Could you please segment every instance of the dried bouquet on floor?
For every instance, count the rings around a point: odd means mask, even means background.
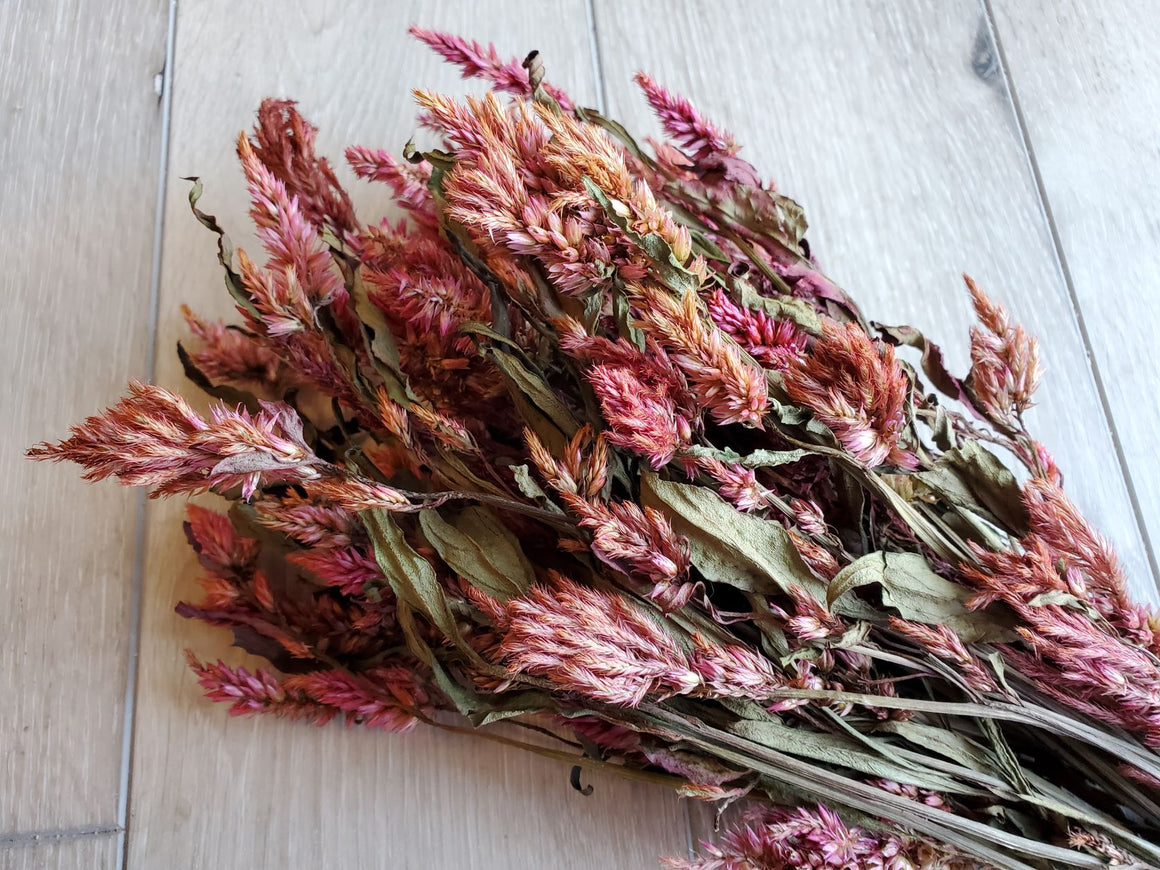
[[[877,325],[815,265],[801,208],[758,177],[730,135],[642,73],[636,79],[670,139],[643,150],[621,126],[545,83],[535,54],[521,64],[454,37],[416,30],[414,35],[495,90],[465,103],[418,91],[422,124],[442,136],[443,149],[393,155],[355,146],[345,156],[359,177],[387,185],[406,218],[363,225],[293,102],[264,102],[254,132],[237,140],[266,264],[232,249],[214,217],[192,209],[219,238],[219,260],[243,322],[229,326],[185,313],[195,341],[177,348],[191,381],[220,400],[205,417],[170,390],[133,382],[125,399],[31,456],[80,463],[91,480],[114,476],[159,496],[213,491],[234,502],[227,515],[191,505],[185,530],[204,570],[205,600],[179,605],[179,613],[233,630],[236,642],[274,666],[254,673],[189,657],[202,687],[236,714],[266,712],[321,724],[334,718],[399,732],[421,722],[524,745],[500,719],[527,727],[529,750],[671,786],[685,796],[723,803],[746,797],[750,809],[699,857],[668,859],[684,868],[1149,867],[1160,860],[1160,621],[1129,598],[1115,554],[1062,492],[1060,471],[1023,423],[1041,373],[1036,342],[968,278],[977,317],[966,378],[947,372],[938,349],[914,328]],[[1022,486],[994,453],[997,448],[1027,467]],[[914,348],[914,368],[895,350]]]

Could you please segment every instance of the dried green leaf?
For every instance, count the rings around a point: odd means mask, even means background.
[[[945,366],[942,350],[935,344],[927,340],[921,331],[911,326],[887,326],[876,322],[871,325],[877,329],[884,339],[895,346],[904,345],[918,349],[921,353],[921,365],[924,372],[936,388],[945,395],[969,405],[970,399],[961,380],[950,373]]]
[[[378,373],[393,400],[401,404],[408,404],[413,398],[407,392],[398,349],[393,333],[381,309],[370,300],[365,282],[356,270],[349,289],[351,301],[356,315],[364,326],[364,337],[368,351]]]
[[[859,558],[841,570],[829,584],[826,599],[832,606],[853,589],[874,584],[881,586],[882,603],[897,610],[903,618],[926,624],[945,625],[954,630],[967,642],[1005,640],[1009,635],[1009,626],[1005,620],[986,611],[972,611],[965,605],[971,594],[967,589],[936,574],[920,553],[874,552]]]
[[[824,600],[825,584],[814,575],[801,559],[786,530],[781,524],[739,512],[708,488],[668,481],[651,472],[646,472],[641,479],[641,502],[662,511],[669,519],[675,531],[689,539],[691,561],[708,580],[728,584],[748,592],[771,593],[786,592],[791,585],[800,586],[819,600]]]
[[[580,424],[573,414],[559,398],[543,376],[531,368],[517,355],[494,346],[487,349],[487,353],[504,374],[514,396],[517,394],[524,397],[539,411],[566,437],[570,437],[579,430]]]
[[[229,292],[237,304],[252,316],[259,317],[259,313],[244,286],[241,277],[232,267],[233,255],[233,247],[229,238],[214,216],[201,211],[197,206],[203,192],[203,184],[199,177],[183,177],[182,180],[193,182],[188,197],[191,210],[199,222],[218,235],[218,260],[223,269],[225,284]]]
[[[432,564],[412,548],[389,512],[379,509],[361,512],[360,516],[372,541],[375,557],[388,582],[399,601],[421,614],[472,660],[482,662],[478,655],[462,638]],[[421,653],[412,646],[412,652],[421,657]],[[408,636],[409,644],[416,638]]]
[[[227,384],[214,384],[195,363],[180,341],[177,341],[177,354],[186,378],[207,394],[224,402],[231,407],[244,406],[251,413],[259,413],[261,406],[258,399],[250,393]]]
[[[480,506],[471,506],[457,512],[450,512],[450,522],[436,510],[423,511],[420,515],[420,524],[428,540],[452,570],[483,592],[502,601],[521,594],[535,581],[535,572],[515,536],[490,509]]]
[[[949,793],[978,794],[980,790],[960,784],[950,777],[937,772],[890,760],[891,744],[878,740],[876,750],[869,750],[848,736],[791,727],[770,718],[762,720],[743,719],[733,722],[728,728],[729,732],[777,751],[873,776]],[[867,742],[875,743],[874,738],[866,737]]]
[[[930,471],[918,472],[915,476],[953,505],[985,515],[991,515],[1016,534],[1025,533],[1029,520],[1016,477],[1000,459],[976,441],[965,441],[958,448],[945,452]]]
[[[874,733],[896,734],[918,747],[935,753],[959,765],[969,768],[987,776],[998,777],[1000,773],[997,763],[987,748],[952,730],[910,720],[889,720],[873,725]]]
[[[775,467],[796,462],[810,455],[809,451],[803,449],[777,450],[760,449],[744,455],[729,449],[719,449],[701,445],[693,445],[685,450],[684,454],[692,457],[716,459],[731,464],[738,464],[746,468]]]

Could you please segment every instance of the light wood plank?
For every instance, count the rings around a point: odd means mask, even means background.
[[[1153,549],[1160,543],[1160,468],[1155,459],[1160,412],[1155,346],[1160,314],[1160,219],[1156,218],[1160,191],[1160,73],[1160,17],[1154,4],[1121,2],[1093,4],[997,0],[993,5],[1014,93],[1018,101],[1097,366]]]
[[[679,805],[672,794],[601,778],[587,799],[569,788],[567,768],[462,738],[420,730],[404,736],[260,720],[231,720],[223,708],[204,701],[182,661],[181,648],[191,646],[208,656],[225,650],[229,636],[182,621],[171,612],[178,598],[196,596],[196,570],[180,531],[181,504],[150,505],[147,583],[129,837],[129,866],[244,868],[257,867],[524,868],[654,867],[658,855],[682,850],[686,837]],[[161,309],[159,382],[183,386],[172,348],[180,327],[178,305],[185,300],[206,313],[232,313],[215,261],[213,239],[189,216],[181,175],[199,174],[208,181],[204,207],[224,220],[238,242],[255,249],[243,229],[246,207],[243,182],[231,151],[235,134],[248,125],[261,98],[271,94],[298,97],[305,114],[321,127],[320,151],[339,157],[343,145],[354,142],[398,149],[415,129],[409,89],[418,85],[462,92],[455,74],[404,34],[411,21],[494,40],[513,55],[538,47],[548,52],[553,78],[589,101],[595,92],[581,2],[558,4],[549,18],[531,15],[523,3],[331,3],[247,4],[217,0],[180,6]],[[364,217],[379,214],[386,197],[343,171]]]
[[[36,441],[64,436],[69,425],[117,397],[127,375],[144,375],[160,120],[154,77],[163,65],[166,16],[162,0],[42,3],[13,1],[0,4],[0,167],[0,230],[5,242],[6,280],[0,298],[0,490],[6,495],[0,506],[0,631],[4,648],[0,663],[0,833],[112,824],[117,818],[130,589],[136,538],[136,495],[112,486],[88,487],[72,468],[35,465],[23,458],[24,449]]]
[[[0,844],[0,870],[114,870],[117,864],[117,852],[118,834],[108,833],[57,840],[50,839],[13,844]]]
[[[809,4],[755,0],[723,4],[672,3],[650,0],[629,4],[596,0],[596,23],[611,114],[641,133],[659,130],[629,79],[636,69],[646,69],[736,133],[749,159],[804,205],[814,227],[810,235],[827,271],[855,295],[875,320],[916,324],[942,345],[954,370],[966,371],[970,308],[959,274],[968,271],[1043,340],[1048,373],[1029,423],[1062,463],[1072,496],[1118,546],[1138,595],[1155,599],[1157,594],[1123,479],[1006,90],[977,35],[986,28],[981,6],[971,0]]]

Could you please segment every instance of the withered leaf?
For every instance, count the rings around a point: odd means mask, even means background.
[[[423,511],[420,515],[420,522],[427,539],[452,570],[485,593],[502,601],[525,592],[535,579],[535,572],[515,536],[491,510],[481,506],[471,506],[457,512],[442,511],[450,516],[448,521],[438,510]]]
[[[662,511],[669,519],[675,531],[688,538],[692,562],[708,580],[728,584],[748,592],[783,593],[792,585],[800,586],[819,600],[825,600],[825,585],[809,569],[799,555],[784,527],[778,523],[741,513],[714,492],[704,487],[668,481],[651,472],[646,472],[641,479],[641,502]]]
[[[1000,459],[976,441],[964,441],[960,446],[943,454],[931,470],[919,472],[915,476],[954,506],[993,516],[1015,534],[1023,534],[1027,529],[1029,519],[1016,478]]]
[[[396,597],[410,608],[421,614],[471,658],[478,660],[478,655],[462,638],[432,564],[412,548],[388,511],[377,509],[362,512],[360,516],[372,541],[375,557]],[[412,648],[417,656],[421,651]],[[409,640],[414,640],[414,632]]]
[[[971,611],[966,604],[970,594],[967,588],[938,576],[920,553],[876,552],[861,557],[842,569],[829,584],[826,599],[832,606],[853,589],[869,585],[880,585],[883,604],[896,610],[903,618],[930,625],[945,625],[955,631],[965,642],[1005,640],[1009,634],[1009,627],[1003,619],[986,611]]]

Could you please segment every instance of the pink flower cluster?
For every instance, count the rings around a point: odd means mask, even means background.
[[[279,678],[263,668],[252,673],[243,667],[231,667],[222,662],[204,663],[187,651],[187,659],[208,699],[230,704],[230,714],[236,716],[268,713],[321,726],[326,724],[336,716],[343,715],[348,725],[358,724],[393,732],[407,732],[417,725],[427,706],[426,698],[408,671],[397,668],[371,669],[359,680],[342,671],[321,671]]]
[[[874,832],[846,823],[834,812],[820,803],[816,808],[798,807],[793,809],[779,808],[751,813],[725,833],[719,845],[704,843],[705,857],[694,859],[668,859],[667,865],[678,870],[783,870],[794,868],[866,868],[870,870],[964,870],[981,867],[978,863],[937,849],[919,840],[895,833]]]
[[[574,436],[563,459],[558,461],[531,431],[526,432],[530,455],[540,472],[579,521],[580,527],[591,533],[591,552],[609,567],[645,582],[651,586],[650,595],[669,610],[683,606],[695,590],[695,585],[684,582],[689,570],[687,543],[674,533],[667,519],[657,510],[628,501],[606,502],[601,495],[607,481],[607,443],[602,435],[593,438],[590,429],[584,428]]]
[[[1034,679],[1039,690],[1076,709],[1140,735],[1149,745],[1160,746],[1160,660],[1157,656],[1160,618],[1128,598],[1118,564],[1107,542],[1099,536],[1058,487],[1045,481],[1030,480],[1023,493],[1031,519],[1031,530],[1021,541],[1021,552],[993,552],[974,547],[978,566],[963,566],[963,575],[977,590],[972,603],[979,608],[999,600],[1014,610],[1020,619],[1017,629],[1027,648],[1008,648],[1008,655],[1023,672]]]
[[[791,360],[785,372],[785,389],[792,399],[814,410],[819,420],[830,428],[838,440],[855,458],[870,467],[888,464],[904,468],[914,468],[917,460],[901,439],[907,425],[907,404],[910,382],[896,361],[892,346],[875,342],[856,324],[827,322],[821,337],[816,340],[805,357]]]
[[[1032,397],[1042,376],[1037,340],[1017,324],[1012,326],[1007,312],[987,296],[969,276],[964,276],[981,326],[971,329],[971,386],[978,403],[989,417],[997,423],[1009,425],[1033,404]]]
[[[215,404],[207,421],[180,396],[162,388],[133,381],[129,386],[129,395],[101,415],[92,416],[72,429],[72,437],[58,444],[41,444],[28,452],[34,458],[71,461],[86,467],[85,479],[101,480],[114,475],[127,485],[149,486],[153,497],[182,493],[193,494],[213,489],[221,493],[240,486],[242,497],[249,500],[261,483],[279,480],[308,480],[317,477],[317,458],[303,439],[301,422],[292,407],[267,403],[257,415]]]
[[[577,321],[568,319],[557,321],[561,348],[574,358],[592,364],[585,374],[600,402],[604,418],[609,427],[608,443],[626,449],[647,459],[653,470],[659,470],[669,463],[682,449],[691,445],[695,428],[699,428],[699,412],[685,377],[678,367],[652,342],[642,351],[621,338],[614,342],[604,337],[588,335]]]

